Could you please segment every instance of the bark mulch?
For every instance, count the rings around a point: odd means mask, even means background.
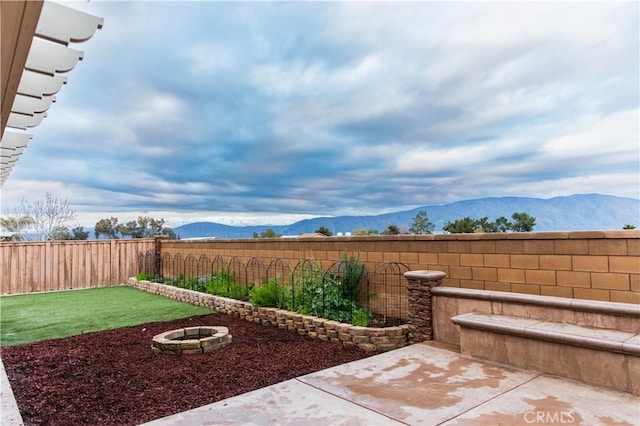
[[[161,323],[152,323],[59,339],[2,348],[1,355],[25,424],[30,425],[134,425],[204,405],[306,374],[373,355],[354,348],[346,348],[338,344],[313,340],[295,332],[257,324],[222,314],[212,314]],[[215,325],[228,327],[233,340],[228,346],[208,354],[176,356],[152,353],[150,348],[153,335],[187,326]]]

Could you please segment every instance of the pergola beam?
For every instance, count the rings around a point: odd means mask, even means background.
[[[43,0],[36,0],[32,1],[0,1],[0,33],[1,37],[0,52],[0,75],[2,100],[1,104],[0,139],[2,138],[24,69],[38,23],[43,5]]]

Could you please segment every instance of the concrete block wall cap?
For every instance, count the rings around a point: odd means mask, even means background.
[[[444,278],[446,276],[446,272],[427,270],[418,270],[416,271],[409,271],[403,274],[407,279],[427,280],[436,280]]]

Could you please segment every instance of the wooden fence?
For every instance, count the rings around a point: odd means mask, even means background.
[[[136,239],[130,240],[53,241],[29,242],[0,242],[0,294],[14,294],[96,287],[101,287],[126,283],[129,277],[137,275],[138,269],[138,253],[154,249],[154,239]]]

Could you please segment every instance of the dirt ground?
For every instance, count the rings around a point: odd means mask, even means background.
[[[214,402],[306,374],[372,355],[355,348],[345,348],[340,345],[311,339],[294,332],[257,324],[222,314],[212,314],[162,323],[153,323],[35,343],[2,348],[1,355],[25,424],[30,425],[134,425]],[[166,331],[196,325],[215,325],[228,327],[233,339],[231,344],[217,351],[206,354],[176,356],[152,353],[150,348],[153,335]]]

